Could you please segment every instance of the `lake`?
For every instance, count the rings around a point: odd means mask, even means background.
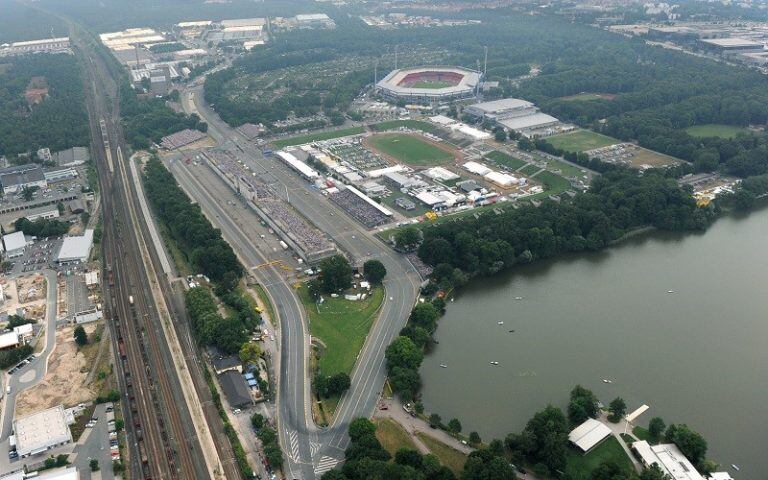
[[[440,414],[445,421],[454,417],[461,419],[465,434],[476,429],[485,441],[521,430],[532,414],[549,403],[566,408],[570,389],[577,383],[593,390],[605,405],[618,395],[624,398],[630,412],[644,403],[651,407],[636,423],[645,426],[651,417],[660,416],[668,423],[685,423],[705,436],[709,445],[708,455],[729,469],[737,480],[765,478],[768,466],[768,286],[768,208],[743,217],[721,217],[706,233],[685,235],[656,233],[634,238],[604,252],[569,256],[516,268],[513,273],[473,280],[472,285],[461,290],[440,322],[435,336],[439,341],[422,366],[423,400],[427,411]],[[741,466],[741,472],[732,472],[731,463]]]

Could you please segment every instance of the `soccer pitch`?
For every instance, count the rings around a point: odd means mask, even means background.
[[[413,135],[401,134],[385,134],[383,135],[376,135],[369,138],[370,145],[375,149],[386,155],[387,155],[398,161],[414,166],[428,166],[449,164],[454,157],[451,153]]]

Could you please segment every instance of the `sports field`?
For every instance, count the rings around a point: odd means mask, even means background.
[[[579,94],[562,97],[559,99],[566,101],[572,101],[577,102],[582,101],[605,100],[611,100],[615,99],[616,95],[615,94],[593,93],[581,93]]]
[[[311,142],[331,139],[360,134],[366,130],[362,127],[353,127],[345,129],[328,131],[287,138],[271,142],[275,148],[281,148],[289,146],[300,145],[306,144]]]
[[[686,128],[685,131],[691,135],[697,137],[710,137],[733,138],[742,133],[750,133],[751,131],[746,128],[737,126],[718,124],[707,124],[703,125],[699,125]]]
[[[431,89],[437,89],[450,87],[456,84],[454,82],[444,81],[434,81],[425,80],[414,83],[410,88]]]
[[[567,151],[581,152],[611,145],[619,143],[619,140],[597,133],[587,130],[579,130],[574,132],[557,135],[546,138],[548,142],[557,148]]]
[[[452,153],[446,149],[440,148],[417,136],[405,134],[383,134],[373,136],[368,139],[369,145],[376,150],[392,158],[397,161],[414,166],[428,166],[449,164],[454,157]]]
[[[396,130],[402,127],[405,127],[410,129],[419,130],[426,132],[432,132],[437,128],[432,124],[424,121],[408,119],[409,120],[392,120],[370,125],[370,128],[375,131],[380,132],[390,130]]]
[[[486,158],[498,164],[514,170],[516,170],[526,165],[527,162],[509,155],[500,151],[492,151],[486,155]]]

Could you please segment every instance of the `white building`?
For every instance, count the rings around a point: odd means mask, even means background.
[[[11,259],[23,255],[27,242],[23,232],[20,231],[5,235],[2,238],[7,258]]]
[[[67,423],[63,406],[59,405],[51,408],[19,418],[12,423],[16,438],[18,455],[23,458],[45,452],[55,447],[73,442],[72,437]]]
[[[646,441],[633,442],[632,447],[639,456],[642,463],[647,467],[656,464],[664,473],[668,475],[674,480],[704,480],[704,478],[684,455],[675,444],[663,444],[652,446]]]
[[[0,57],[4,56],[19,55],[31,53],[64,51],[69,49],[70,44],[68,36],[55,38],[16,42],[0,45]]]
[[[12,349],[19,345],[19,335],[13,331],[0,334],[0,350]]]
[[[72,263],[81,263],[86,262],[90,254],[93,243],[93,229],[86,229],[83,236],[67,237],[64,239],[56,261],[61,264]]]
[[[521,99],[508,98],[480,103],[468,106],[464,109],[464,113],[478,120],[489,121],[510,130],[518,131],[525,134],[533,130],[546,128],[558,124],[559,119],[540,112],[538,108],[532,103]]]
[[[578,447],[584,454],[590,451],[610,436],[611,436],[611,429],[600,421],[590,418],[569,433],[569,441]]]

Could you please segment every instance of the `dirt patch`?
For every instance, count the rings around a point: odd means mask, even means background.
[[[97,393],[94,385],[85,385],[88,373],[93,365],[93,357],[78,350],[73,337],[75,326],[67,326],[59,329],[56,334],[56,347],[49,359],[47,373],[41,382],[37,385],[20,393],[17,399],[15,413],[16,417],[61,404],[69,406],[93,400]],[[98,326],[94,323],[83,325],[90,338]],[[98,343],[91,346],[98,349]]]

